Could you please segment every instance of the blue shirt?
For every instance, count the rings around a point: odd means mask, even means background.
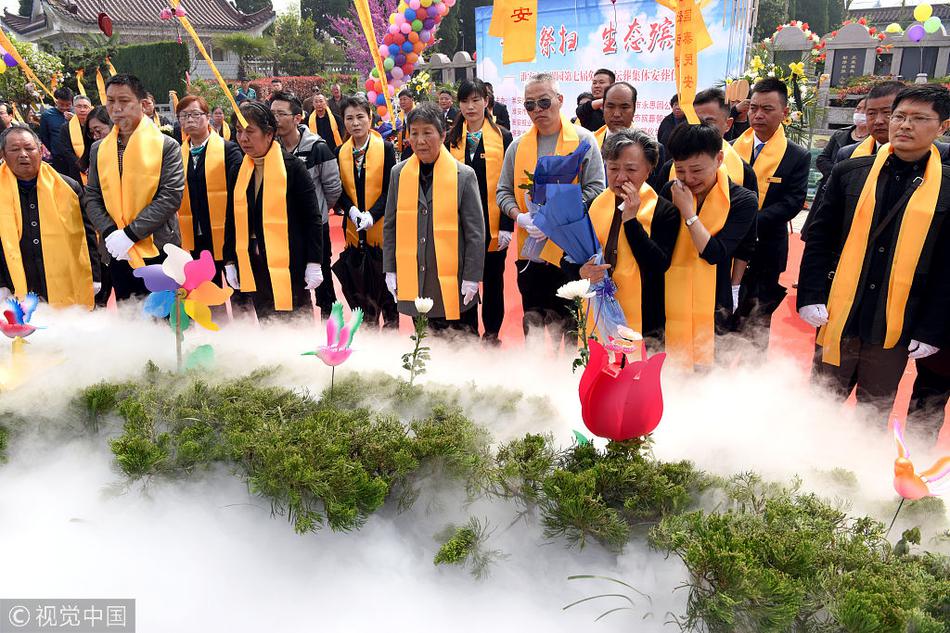
[[[250,100],[251,101],[256,100],[257,96],[255,88],[249,87],[246,92],[241,88],[237,89],[236,100],[239,104],[240,103],[246,100]]]
[[[47,107],[43,112],[41,116],[40,123],[39,136],[41,141],[54,156],[63,156],[67,155],[66,148],[62,145],[60,133],[61,127],[67,123],[64,114],[54,107]]]

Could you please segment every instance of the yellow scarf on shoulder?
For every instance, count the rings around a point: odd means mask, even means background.
[[[514,194],[519,207],[523,213],[528,211],[526,196],[528,192],[519,187],[529,181],[526,172],[533,174],[536,169],[538,158],[538,129],[533,125],[520,140],[515,157],[514,172]],[[567,155],[574,151],[579,145],[579,137],[573,124],[562,113],[561,118],[561,127],[555,152],[556,155]],[[563,250],[556,246],[553,241],[548,240],[541,254],[542,259],[556,266],[560,265]],[[522,227],[516,226],[517,242],[519,253],[521,252],[527,233]]]
[[[621,224],[621,234],[618,240],[616,267],[608,272],[617,288],[616,297],[622,308],[628,326],[638,332],[642,332],[642,290],[640,273],[638,263],[623,233],[623,229]],[[601,246],[606,248],[617,202],[615,195],[608,187],[593,202],[589,212],[590,219]],[[645,182],[639,190],[640,204],[636,217],[649,235],[658,198],[657,193]],[[594,319],[588,319],[588,334],[593,333],[595,325]]]
[[[681,219],[670,267],[665,276],[666,324],[665,331],[667,351],[676,362],[691,371],[695,365],[712,366],[714,358],[715,313],[716,305],[716,267],[701,258],[690,235],[690,230]],[[701,220],[710,234],[714,236],[723,228],[730,210],[729,181],[727,170],[723,163],[718,170],[716,183],[707,195],[699,212]]]
[[[319,118],[329,118],[329,122],[335,144],[337,147],[341,145],[342,141],[341,137],[335,117],[328,108],[324,117]],[[318,118],[315,111],[311,113],[308,122],[308,127],[312,133],[319,134],[317,123]]]
[[[223,257],[224,232],[228,193],[225,160],[225,140],[212,130],[205,148],[204,176],[206,185],[207,199],[212,234],[213,256],[216,261],[221,261]],[[189,169],[193,169],[190,151],[190,139],[185,138],[182,144],[182,156],[185,172],[185,187],[179,212],[179,220],[183,249],[190,251],[195,250],[194,226],[187,175]]]
[[[878,180],[882,167],[892,153],[890,143],[880,148],[862,189],[850,228],[834,276],[827,305],[829,322],[819,330],[817,342],[823,347],[822,362],[835,366],[840,366],[840,344],[844,330],[853,309],[857,288],[865,262],[875,209]],[[891,349],[899,342],[903,329],[906,306],[919,259],[932,222],[942,179],[942,166],[938,149],[931,145],[930,154],[921,184],[910,197],[902,217],[889,277],[886,302],[886,332],[884,348]]]
[[[459,230],[458,207],[458,163],[443,145],[433,169],[433,191],[432,218],[437,271],[446,320],[457,320],[460,316],[459,293],[459,257],[458,240]],[[414,154],[407,161],[400,174],[396,214],[396,255],[397,291],[399,301],[412,301],[419,295],[419,277],[418,223],[420,186],[420,159]]]
[[[230,127],[226,120],[222,121],[221,137],[226,141],[230,141],[232,138],[232,132]]]
[[[68,123],[68,131],[72,148],[77,159],[81,159],[85,153],[85,144],[83,136],[82,127],[77,116],[73,116]],[[80,174],[83,186],[87,181],[87,174]]]
[[[873,136],[868,135],[855,149],[850,158],[866,157],[874,155],[875,140]]]
[[[602,149],[607,136],[609,130],[608,126],[605,125],[593,133],[597,141],[599,149]]]
[[[164,135],[144,116],[130,137],[123,155],[123,173],[129,177],[120,176],[118,158],[118,126],[114,127],[100,143],[97,156],[98,176],[106,209],[120,231],[128,226],[153,199],[159,185],[163,156]],[[150,235],[132,246],[129,252],[131,266],[135,269],[144,265],[143,259],[160,255]]]
[[[485,170],[488,216],[489,224],[487,228],[491,237],[488,250],[494,252],[498,251],[498,236],[501,213],[496,200],[497,186],[504,160],[504,143],[502,135],[486,121],[482,127],[482,142],[484,149]],[[466,164],[467,138],[467,122],[463,121],[461,136],[458,144],[449,148],[453,156],[462,164]]]
[[[753,163],[752,158],[754,147],[754,130],[750,127],[735,141],[734,148],[741,158],[751,164],[756,175],[759,195],[758,202],[759,209],[762,208],[770,183],[774,182],[778,184],[782,181],[773,176],[785,154],[788,143],[783,126],[780,125],[771,138],[767,141]]]
[[[376,130],[371,130],[366,152],[363,158],[364,188],[364,199],[365,211],[372,207],[382,194],[385,158],[385,142]],[[341,146],[338,156],[339,168],[343,189],[354,205],[358,204],[358,194],[356,189],[355,164],[353,153],[353,141],[351,137]],[[380,221],[375,223],[366,233],[366,243],[373,246],[381,246],[384,222]],[[346,214],[344,218],[345,230],[345,241],[348,246],[357,246],[359,242],[358,231]]]
[[[47,163],[40,166],[36,187],[39,210],[41,240],[48,301],[53,306],[83,305],[93,308],[93,279],[80,202],[76,193]],[[7,165],[3,163],[0,167],[0,242],[16,296],[23,297],[31,290],[27,285],[20,245],[22,237],[22,212],[17,179]]]
[[[275,141],[265,157],[262,191],[263,236],[257,236],[263,243],[274,296],[274,308],[279,311],[289,311],[293,309],[293,295],[291,285],[288,223],[286,198],[287,194],[287,173],[280,147]],[[256,292],[256,284],[250,261],[249,249],[250,227],[247,190],[254,176],[254,160],[245,154],[235,187],[233,204],[236,235],[236,251],[238,259],[241,292]]]
[[[723,158],[723,163],[726,167],[727,173],[730,179],[735,183],[744,187],[744,165],[743,160],[731,145],[727,141],[723,140],[722,144]],[[668,179],[670,181],[676,180],[675,162],[671,167]]]

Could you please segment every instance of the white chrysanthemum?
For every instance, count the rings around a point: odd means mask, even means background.
[[[434,303],[433,299],[429,298],[417,297],[414,302],[416,310],[419,314],[427,314],[433,307]]]
[[[588,298],[593,297],[595,293],[590,292],[590,280],[587,278],[569,282],[561,286],[557,291],[557,296],[563,299],[571,301],[582,298]]]

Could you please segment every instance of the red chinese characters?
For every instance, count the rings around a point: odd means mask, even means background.
[[[616,36],[617,35],[617,31],[612,22],[602,30],[603,47],[602,52],[607,55],[614,54],[618,52]]]

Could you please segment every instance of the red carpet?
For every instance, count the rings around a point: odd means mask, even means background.
[[[793,286],[796,282],[804,245],[796,232],[790,239],[788,268],[781,281],[790,291],[785,301],[774,314],[772,320],[769,352],[770,358],[782,357],[791,358],[801,369],[803,377],[809,373],[814,351],[815,331],[799,319],[795,308],[796,292]],[[515,264],[515,249],[510,247],[505,276],[506,315],[500,337],[504,347],[521,346],[524,341],[520,295],[517,288]],[[900,386],[893,413],[902,419],[906,417],[913,382],[916,374],[914,364],[910,361]],[[344,246],[341,216],[331,216],[331,239],[335,257]],[[408,317],[401,317],[400,330],[408,333],[412,331],[412,325]],[[950,425],[941,434],[942,439],[947,439],[950,446]],[[342,297],[337,280],[337,296]]]

